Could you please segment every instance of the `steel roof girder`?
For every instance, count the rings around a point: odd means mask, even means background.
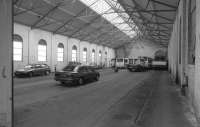
[[[162,5],[175,9],[177,9],[177,7],[173,5],[170,5],[170,4],[159,1],[155,0],[149,0],[152,2]]]
[[[78,12],[78,14],[71,16],[73,17],[62,24],[62,25],[52,32],[55,34],[63,27],[75,19],[79,16],[80,16],[80,13],[81,15],[84,11],[85,10],[96,3],[97,2],[100,0],[97,0],[89,6],[85,7],[85,8]]]
[[[49,11],[40,18],[32,25],[31,24],[31,29],[32,29],[37,26],[38,22],[39,23],[46,17],[51,13],[56,10],[56,9],[62,5],[60,2],[59,4],[50,9]]]

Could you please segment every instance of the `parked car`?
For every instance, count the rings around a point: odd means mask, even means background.
[[[15,71],[14,73],[16,77],[25,76],[27,76],[31,77],[37,75],[49,75],[51,72],[50,67],[46,64],[31,64],[27,65],[22,68]]]
[[[100,65],[91,65],[91,69],[92,68],[95,70],[99,70],[104,68]]]
[[[136,59],[129,59],[129,63],[127,64],[127,68],[130,72],[137,71],[145,71],[146,70],[145,66],[145,62],[144,59],[140,58]]]
[[[152,69],[152,63],[153,59],[149,57],[145,56],[140,56],[137,58],[144,59],[145,64],[144,65],[146,70],[148,70]]]
[[[91,63],[87,66],[89,66],[96,70],[103,69],[103,65],[102,64],[98,65],[95,63]]]
[[[60,83],[65,84],[69,83],[81,85],[85,83],[88,80],[94,80],[98,81],[100,76],[99,72],[95,71],[96,70],[91,67],[92,66],[77,65],[66,65],[68,66],[64,67],[62,71],[56,72],[55,71],[55,75],[54,79],[57,81],[62,82]]]

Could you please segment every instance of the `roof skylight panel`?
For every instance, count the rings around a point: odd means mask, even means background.
[[[135,37],[133,36],[137,34],[135,33],[137,32],[133,31],[132,25],[130,26],[127,24],[128,20],[126,19],[129,19],[129,15],[126,13],[118,13],[118,10],[113,9],[105,0],[79,0],[88,6],[93,10],[103,17],[115,26],[120,30],[130,37]],[[117,5],[116,6],[116,7],[124,12],[125,12],[124,8],[119,4],[116,4],[117,1],[118,0],[113,0],[109,2],[111,2],[112,3]]]

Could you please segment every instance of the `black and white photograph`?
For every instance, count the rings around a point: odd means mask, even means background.
[[[0,0],[0,127],[200,127],[200,0]]]

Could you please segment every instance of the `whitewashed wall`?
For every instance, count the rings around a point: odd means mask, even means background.
[[[147,56],[153,58],[154,58],[154,56],[155,52],[161,49],[161,50],[163,49],[158,46],[154,44],[153,43],[146,40],[142,40],[140,41],[134,42],[127,45],[123,47],[121,47],[117,49],[116,50],[116,56],[120,58],[126,57],[129,58],[137,58],[139,56]]]
[[[44,39],[47,43],[47,61],[42,63],[45,63],[51,66],[52,71],[54,71],[54,68],[60,69],[64,67],[63,66],[67,65],[68,62],[71,61],[72,51],[71,53],[73,45],[77,45],[77,59],[78,63],[83,61],[82,57],[83,57],[82,51],[83,53],[83,48],[87,48],[87,61],[89,65],[91,62],[91,53],[93,48],[95,51],[95,63],[100,64],[100,60],[98,54],[100,49],[102,53],[102,62],[105,62],[104,56],[106,50],[107,52],[108,59],[107,61],[107,65],[109,65],[109,61],[113,58],[115,57],[114,50],[114,49],[107,47],[90,43],[90,42],[81,41],[77,39],[73,38],[69,38],[65,36],[59,35],[54,35],[50,32],[45,31],[37,29],[30,29],[30,27],[15,23],[14,24],[14,34],[16,34],[20,35],[23,39],[23,60],[21,61],[14,61],[14,70],[30,63],[38,63],[37,52],[37,46],[40,39]],[[64,61],[62,62],[57,62],[57,46],[59,43],[63,43],[64,47]]]

